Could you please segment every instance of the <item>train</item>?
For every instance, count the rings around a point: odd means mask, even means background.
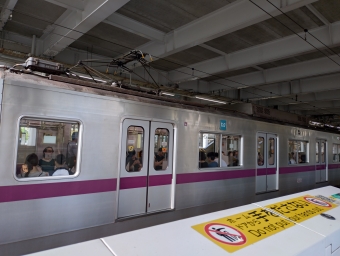
[[[2,169],[0,175],[0,225],[5,232],[0,232],[0,245],[93,227],[116,223],[122,220],[128,225],[130,218],[138,222],[138,218],[157,213],[159,220],[166,213],[189,209],[224,209],[329,185],[340,185],[340,133],[323,131],[304,127],[270,122],[215,107],[205,107],[201,104],[177,102],[166,97],[88,82],[57,76],[42,76],[4,71],[0,71],[1,102],[0,145]],[[62,164],[71,172],[60,175],[53,175]],[[77,149],[73,160],[69,162],[71,145]]]

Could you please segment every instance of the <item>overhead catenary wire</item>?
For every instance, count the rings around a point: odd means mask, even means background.
[[[58,26],[67,29],[71,31],[74,31],[82,34],[85,35],[85,33],[76,30],[59,24],[55,24],[54,22],[50,21],[37,17],[15,10],[13,10],[13,12],[17,12],[27,16],[47,22],[55,26]],[[251,87],[249,85],[223,77],[205,72],[200,70],[195,71],[200,72],[209,76],[215,77],[221,79],[238,84],[244,87],[249,87]],[[105,41],[129,50],[133,49],[125,45],[119,44],[96,36],[90,35],[86,35],[100,40]],[[261,88],[257,87],[256,90],[264,92],[269,93],[274,96],[278,96],[284,98],[291,99],[295,99],[288,96],[285,96],[265,90]],[[167,62],[176,64],[182,67],[189,68],[192,70],[191,68],[186,66],[179,63],[155,56],[154,57],[160,60],[161,59]],[[255,96],[268,97],[268,96],[263,95],[252,91],[248,91],[247,88],[244,88],[243,90]],[[65,38],[69,38],[73,40],[77,40],[78,38],[77,39],[56,33],[53,30],[52,34],[54,34],[65,37]],[[234,89],[235,89],[235,87],[228,85],[223,84],[215,81],[214,83],[217,84]],[[190,75],[190,73],[182,72],[184,71],[175,70],[176,72],[180,72],[184,74]],[[287,104],[284,102],[279,100],[272,97],[270,97],[276,100],[285,104]],[[115,51],[110,51],[120,54],[124,54],[121,52]],[[308,104],[304,103],[307,105],[313,106],[315,109],[315,106]],[[195,76],[198,78],[202,78],[203,77]],[[136,75],[140,77],[138,74],[134,73]],[[84,43],[87,44],[89,43]],[[327,55],[326,56],[329,58]],[[334,62],[332,59],[331,60]]]

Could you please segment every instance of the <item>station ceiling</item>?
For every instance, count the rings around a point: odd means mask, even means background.
[[[71,65],[82,59],[116,58],[134,49],[151,54],[152,58],[150,72],[159,84],[170,86],[177,84],[179,88],[193,94],[204,94],[231,104],[237,102],[249,102],[322,120],[326,120],[340,127],[340,0],[170,0],[34,0],[0,0],[0,26],[2,30],[1,47],[12,51],[46,57]],[[133,76],[134,79],[144,78],[151,81],[142,66],[130,66],[138,76]],[[10,58],[1,53],[1,62],[11,62]],[[36,36],[34,50],[31,46]]]

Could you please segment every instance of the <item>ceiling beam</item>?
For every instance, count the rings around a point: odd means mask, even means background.
[[[316,109],[314,110],[322,109],[326,109],[330,110],[333,108],[340,108],[340,101],[338,100],[332,100],[330,101],[326,101],[314,102],[311,104],[294,104],[288,105],[288,109],[289,111],[302,110],[311,110]]]
[[[210,85],[214,90],[219,89],[229,90],[247,88],[247,91],[249,91],[249,87],[260,86],[264,88],[262,85],[267,85],[266,87],[272,88],[274,84],[282,82],[290,81],[315,76],[319,76],[334,73],[340,71],[340,66],[336,64],[328,58],[326,57],[317,59],[301,62],[289,65],[282,66],[265,70],[265,76],[263,75],[263,71],[258,71],[241,75],[213,81],[210,81]],[[340,63],[340,56],[334,55],[330,57],[336,62]]]
[[[43,54],[50,56],[55,56],[64,49],[79,38],[85,33],[101,22],[109,16],[128,2],[130,0],[92,0],[87,2],[85,6],[83,11],[74,11],[58,24],[58,25],[44,40],[44,44]]]
[[[165,42],[151,41],[137,48],[144,52],[146,52],[158,57],[165,57],[178,52],[214,39],[227,34],[260,22],[269,19],[270,16],[257,7],[248,0],[238,0],[219,9],[211,13],[197,19],[187,24],[168,33],[165,38]],[[286,6],[281,6],[281,0],[272,0],[273,4],[279,7],[283,12],[287,12],[317,1],[318,0],[290,0]],[[265,0],[258,0],[255,2],[269,13],[274,16],[281,14],[276,8],[271,5]]]
[[[0,29],[1,31],[8,20],[18,0],[6,0],[2,7],[2,10],[0,14]]]
[[[292,112],[305,116],[322,115],[329,115],[331,114],[336,115],[340,115],[340,109],[339,107],[335,108],[335,107],[330,109],[326,109],[308,110],[292,110]],[[339,119],[334,119],[333,123],[340,123]],[[287,109],[286,111],[288,111]],[[333,120],[332,118],[331,120]]]
[[[45,0],[45,1],[59,6],[70,10],[77,11],[84,11],[85,3],[85,1],[81,0],[71,0],[73,1],[65,0]]]
[[[296,103],[300,104],[314,102],[323,101],[340,100],[340,89],[336,89],[338,90],[332,90],[322,91],[312,92],[304,94],[287,95],[286,97],[280,97],[272,99],[255,101],[257,102],[256,103],[264,106],[271,107],[275,105],[279,105],[277,106],[283,105],[296,104]],[[322,90],[323,82],[322,84],[320,83],[319,85],[321,90]]]
[[[160,42],[164,40],[165,33],[149,26],[132,19],[118,13],[114,13],[107,17],[103,22],[119,28],[138,35],[148,39],[158,41]]]
[[[169,74],[170,79],[177,82],[180,82],[207,77],[212,74],[216,74],[230,70],[235,70],[254,66],[298,55],[312,51],[315,51],[315,49],[296,35],[293,35],[276,40],[263,44],[247,48],[239,51],[198,63],[194,64],[189,67],[171,71]],[[308,31],[329,47],[340,44],[340,21],[329,25],[318,28]],[[322,44],[310,36],[307,36],[308,42],[318,48],[325,48]],[[195,70],[195,75],[193,78],[191,70],[193,67]],[[299,35],[304,36],[304,32]]]
[[[306,7],[320,20],[326,25],[329,25],[330,23],[315,7],[311,4],[306,5]]]
[[[292,102],[296,101],[296,95],[298,95],[298,102],[301,100],[303,103],[303,99],[301,94],[305,94],[325,92],[325,94],[320,94],[320,96],[316,96],[315,100],[322,99],[322,97],[327,97],[326,91],[333,91],[339,89],[340,73],[334,73],[336,74],[327,75],[323,76],[313,77],[286,82],[276,83],[268,85],[257,87],[242,89],[240,95],[240,99],[245,100],[260,100],[261,104],[271,106],[276,105],[280,105],[285,104],[291,102],[290,100],[284,99],[281,97],[291,97]],[[337,98],[337,95],[333,94],[333,98]],[[268,101],[264,103],[263,100]]]

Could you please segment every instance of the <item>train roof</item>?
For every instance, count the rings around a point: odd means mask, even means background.
[[[278,110],[265,108],[248,103],[243,104],[243,107],[248,104],[253,111],[242,111],[242,108],[236,108],[231,105],[231,109],[228,109],[217,106],[206,105],[194,102],[168,98],[161,95],[153,94],[142,90],[130,88],[123,88],[116,86],[108,85],[104,83],[98,83],[57,75],[49,75],[17,73],[8,71],[0,71],[0,76],[5,80],[5,84],[9,80],[25,83],[29,82],[43,86],[54,87],[61,89],[104,96],[145,103],[189,110],[229,116],[277,124],[284,125],[293,125],[300,128],[317,130],[325,132],[340,133],[339,129],[333,129],[330,127],[315,127],[307,125],[309,120],[306,119],[301,122],[290,122],[289,118],[280,120],[279,117],[283,114],[287,115],[287,113]],[[256,112],[260,108],[264,108],[257,112],[268,112],[268,110],[274,112],[275,119],[271,119],[271,118]],[[297,116],[300,121],[301,117],[293,114],[288,113],[292,116]]]

